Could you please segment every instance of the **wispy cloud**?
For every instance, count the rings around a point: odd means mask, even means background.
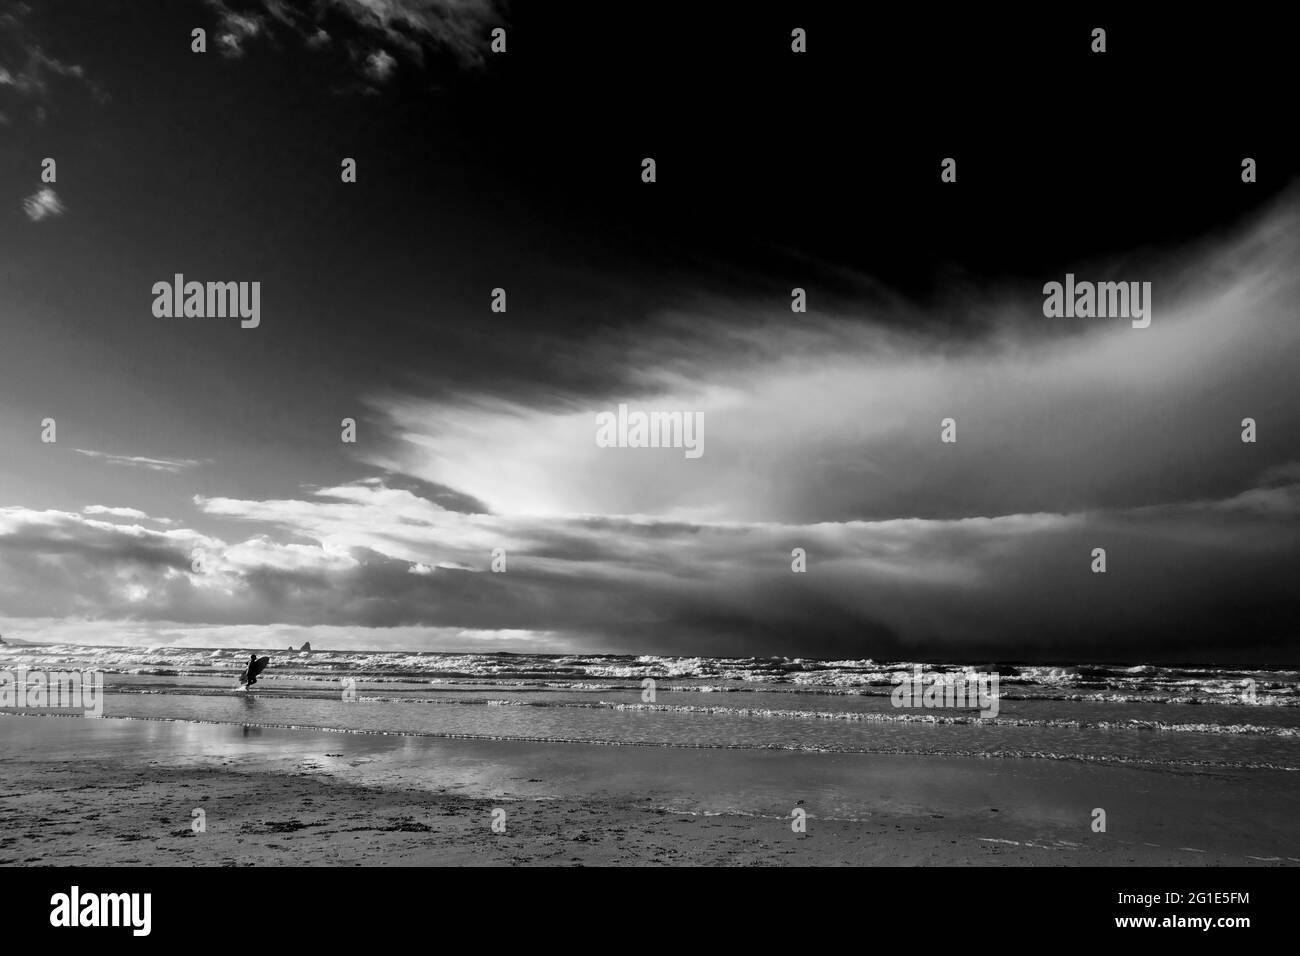
[[[217,38],[218,49],[224,57],[238,58],[244,54],[244,42],[259,35],[263,29],[263,21],[255,16],[242,15],[222,9]]]
[[[23,200],[22,208],[31,221],[39,222],[49,218],[60,216],[65,212],[66,208],[53,188],[45,187]]]
[[[114,507],[98,505],[88,505],[81,510],[83,515],[110,517],[135,521],[148,521],[159,524],[171,525],[176,523],[174,519],[164,518],[156,518],[139,509],[124,507]]]
[[[76,452],[91,458],[104,461],[109,464],[139,467],[151,470],[175,473],[204,463],[200,460],[178,459],[162,459],[139,456],[124,456],[77,448]]]
[[[1181,265],[1155,264],[1157,315],[1150,328],[1135,330],[1124,321],[1086,320],[1069,325],[1043,317],[1038,282],[950,306],[980,309],[994,317],[987,334],[960,339],[936,330],[935,310],[894,304],[793,314],[779,301],[706,299],[574,345],[565,351],[572,368],[608,370],[596,393],[551,383],[534,395],[378,394],[371,401],[393,440],[368,446],[371,464],[473,494],[496,513],[646,515],[669,520],[808,522],[953,517],[1134,507],[1237,495],[1262,470],[1300,456],[1294,370],[1300,354],[1294,303],[1300,295],[1300,201],[1300,194],[1229,239],[1182,258]],[[598,448],[595,415],[622,402],[649,409],[699,411],[706,422],[707,452],[695,461],[676,450]],[[1238,440],[1244,417],[1266,418],[1271,439],[1251,445]],[[956,444],[940,443],[940,423],[950,416],[958,423]]]
[[[31,8],[20,3],[0,12],[0,60],[7,64],[0,66],[0,89],[11,91],[23,98],[44,101],[50,98],[55,80],[64,79],[81,85],[99,102],[105,102],[110,98],[105,90],[89,76],[82,66],[68,62],[47,53],[26,22]]]
[[[336,39],[370,89],[387,82],[396,69],[398,56],[422,65],[429,56],[442,58],[464,69],[483,65],[491,28],[504,22],[500,4],[494,0],[313,0],[308,4],[294,6],[279,0],[206,0],[218,14],[217,41],[220,53],[233,59],[244,55],[251,39],[270,36],[274,28],[298,37],[309,49],[323,49]]]
[[[27,52],[25,67],[12,71],[0,66],[0,86],[7,86],[26,95],[44,95],[48,93],[52,76],[70,77],[83,83],[97,96],[103,96],[102,89],[88,79],[83,67],[73,64],[67,64],[47,55],[38,47],[32,47]]]
[[[483,62],[489,30],[500,22],[501,14],[493,0],[331,0],[317,0],[317,10],[331,6],[346,12],[363,28],[380,36],[392,46],[419,56],[423,47],[429,46],[446,51],[468,66]]]

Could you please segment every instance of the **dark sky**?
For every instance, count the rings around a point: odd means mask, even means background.
[[[1296,656],[1300,415],[1296,412],[1298,205],[1285,32],[1262,16],[1176,23],[1093,7],[1074,12],[852,13],[842,4],[593,6],[430,0],[0,3],[0,422],[0,630],[32,639],[418,648],[857,657],[1290,661]],[[620,405],[703,413],[706,452],[595,447],[595,414]],[[1043,316],[1041,287],[1065,276],[1153,283],[1152,323]],[[178,272],[190,279],[261,282],[261,323],[154,316],[151,287]],[[939,443],[939,421],[956,417],[958,442]],[[343,417],[359,421],[357,444],[339,441]],[[792,287],[807,289],[808,313],[790,312]],[[342,158],[357,159],[358,182],[339,182]],[[942,158],[957,159],[957,183],[939,182]],[[807,29],[808,53],[790,52],[792,28]],[[1241,182],[1242,157],[1258,161],[1258,183]],[[208,53],[190,52],[192,28],[207,30]],[[1107,549],[1107,574],[1089,571],[1094,547]],[[1240,441],[1242,418],[1258,420],[1259,441]],[[494,287],[507,289],[508,312],[488,310]],[[507,53],[488,50],[495,26],[507,29]],[[807,549],[808,573],[790,572],[794,547]],[[1107,29],[1107,52],[1090,52],[1092,28]],[[58,160],[57,182],[41,183],[42,158]],[[488,571],[496,547],[508,552],[507,573]],[[657,183],[640,181],[645,156],[657,160]],[[44,418],[57,420],[57,443],[40,441]]]

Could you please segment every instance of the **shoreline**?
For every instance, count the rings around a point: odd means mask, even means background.
[[[587,745],[388,738],[379,742],[320,732],[203,725],[0,719],[0,865],[754,865],[1291,866],[1300,862],[1294,824],[1296,803],[1285,775],[1259,770],[1196,774],[1105,766],[1047,767],[1023,760],[971,761],[946,758],[673,750],[651,753]],[[1091,833],[1088,810],[1097,801],[1110,813],[1108,833]],[[806,811],[806,833],[792,831],[792,812]],[[205,830],[194,832],[195,810],[202,810]]]

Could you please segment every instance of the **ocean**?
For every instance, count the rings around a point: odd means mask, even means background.
[[[362,735],[593,744],[606,746],[918,755],[1198,768],[1300,770],[1300,670],[1288,668],[1230,668],[1207,666],[970,664],[977,672],[998,673],[998,716],[982,718],[977,707],[896,707],[891,696],[901,674],[964,674],[966,665],[900,661],[580,655],[464,654],[316,650],[270,653],[271,664],[250,692],[235,689],[250,649],[52,645],[0,646],[0,670],[99,671],[105,675],[104,718],[320,730]]]

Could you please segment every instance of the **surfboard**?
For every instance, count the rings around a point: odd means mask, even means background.
[[[242,672],[239,678],[239,687],[246,687],[269,665],[269,656],[263,656],[255,661],[247,668]]]

